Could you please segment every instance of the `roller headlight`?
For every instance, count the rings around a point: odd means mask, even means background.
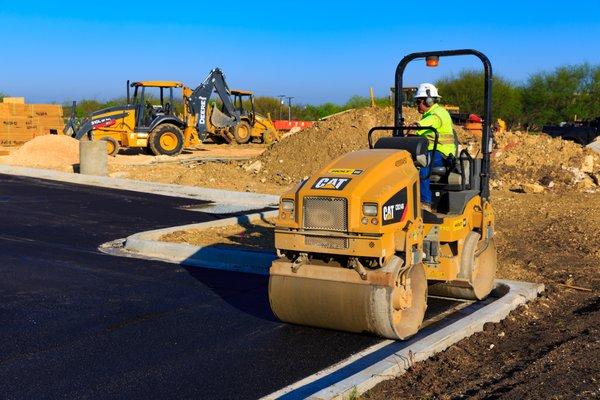
[[[293,213],[295,206],[294,200],[287,199],[283,199],[281,203],[281,207],[282,211],[290,213]]]
[[[373,217],[377,216],[378,212],[378,205],[374,203],[364,203],[363,206],[363,215]]]

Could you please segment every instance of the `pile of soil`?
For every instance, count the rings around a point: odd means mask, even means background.
[[[493,172],[495,180],[492,184],[514,190],[532,188],[539,191],[541,186],[546,190],[559,190],[567,188],[574,188],[582,191],[597,190],[600,183],[600,155],[591,150],[573,142],[551,137],[544,134],[532,134],[517,132],[508,132],[496,135],[496,149],[493,154],[492,162]]]
[[[575,143],[541,134],[532,134],[517,132],[509,132],[496,135],[496,149],[492,156],[493,167],[496,180],[494,186],[504,186],[509,189],[538,191],[546,189],[559,189],[572,186],[584,190],[597,188],[600,183],[600,155]],[[367,148],[367,132],[372,126],[393,124],[393,108],[365,108],[346,113],[318,123],[312,127],[273,146],[259,157],[260,167],[259,175],[281,184],[289,184],[312,174],[333,159],[348,152]],[[459,141],[474,156],[480,155],[481,137],[455,126]],[[405,108],[403,112],[409,125],[421,118],[415,109]],[[541,185],[532,188],[524,184]]]
[[[68,172],[73,172],[75,167],[79,162],[79,141],[68,136],[62,135],[43,135],[35,138],[29,141],[6,157],[3,157],[1,162],[11,165],[40,168],[55,169]]]
[[[262,164],[260,175],[272,181],[282,184],[290,184],[310,175],[332,160],[346,153],[368,147],[367,136],[369,130],[376,126],[393,126],[393,107],[356,109],[334,116],[326,120],[318,122],[312,126],[275,144],[261,155],[257,160]],[[419,120],[420,116],[415,109],[404,108],[403,113],[407,124],[413,123]],[[383,132],[378,135],[389,135],[391,132]]]

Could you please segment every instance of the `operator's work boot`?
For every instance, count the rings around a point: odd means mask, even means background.
[[[430,204],[428,203],[423,203],[421,204],[422,210],[430,212],[432,212],[432,209]]]

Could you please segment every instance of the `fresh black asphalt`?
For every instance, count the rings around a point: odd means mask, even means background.
[[[281,324],[270,312],[267,295],[267,278],[262,276],[195,268],[186,269],[174,264],[105,255],[96,249],[102,243],[145,230],[210,220],[214,215],[178,209],[198,201],[1,175],[0,177],[0,397],[14,399],[29,398],[210,398],[239,399],[260,397],[301,379],[379,341],[373,337]]]

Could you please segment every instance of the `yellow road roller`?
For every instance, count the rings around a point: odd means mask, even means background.
[[[312,176],[281,196],[275,231],[275,245],[278,257],[270,267],[269,298],[272,311],[283,322],[354,332],[364,332],[392,339],[404,339],[416,333],[423,321],[427,305],[428,294],[454,298],[480,300],[486,298],[493,288],[496,268],[496,249],[494,241],[494,215],[489,192],[490,156],[493,141],[491,125],[492,72],[490,60],[479,51],[466,49],[413,53],[403,58],[397,66],[395,78],[395,124],[391,127],[374,127],[368,134],[369,149],[349,153],[334,160]],[[425,59],[428,66],[436,66],[442,57],[473,55],[482,61],[485,73],[484,98],[484,121],[481,158],[474,157],[465,150],[446,160],[444,167],[429,168],[433,195],[432,212],[423,209],[420,201],[419,170],[429,164],[427,138],[414,134],[423,127],[404,124],[402,113],[402,79],[405,68],[412,60]]]

